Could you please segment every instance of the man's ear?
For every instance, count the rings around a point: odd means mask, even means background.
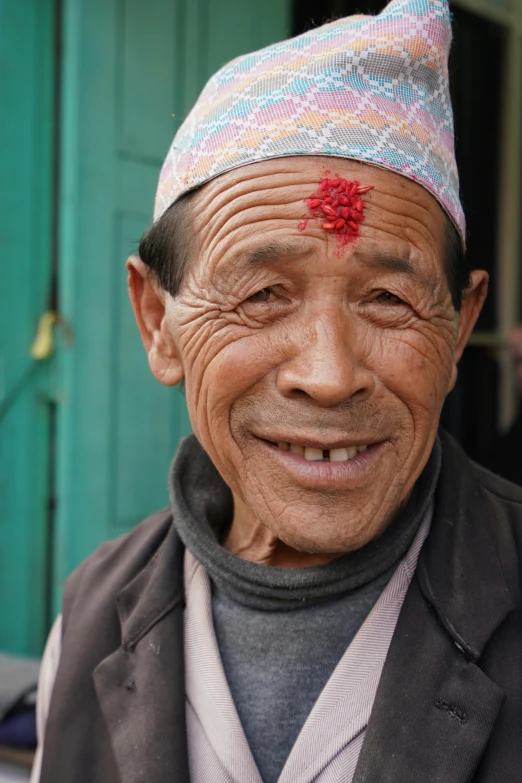
[[[470,335],[478,318],[487,295],[489,277],[487,272],[480,270],[474,270],[470,276],[470,286],[465,290],[461,310],[459,314],[458,336],[456,348],[453,361],[453,365],[449,392],[454,387],[457,377],[457,365],[461,357]]]
[[[128,279],[128,290],[136,321],[148,358],[151,371],[160,382],[167,386],[177,385],[182,379],[184,374],[182,361],[176,345],[168,329],[165,313],[165,304],[167,295],[152,276],[146,264],[138,256],[130,256],[127,261]]]

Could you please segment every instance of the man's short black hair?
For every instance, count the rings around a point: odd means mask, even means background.
[[[189,260],[191,249],[191,201],[196,191],[191,191],[181,197],[169,207],[159,220],[147,230],[140,241],[139,254],[141,259],[156,277],[163,289],[175,297],[180,289]],[[445,268],[453,304],[456,310],[460,311],[464,294],[470,283],[470,268],[458,233],[450,219],[446,216],[446,249]]]
[[[465,292],[471,284],[471,269],[468,258],[462,244],[461,237],[450,218],[446,214],[446,235],[445,268],[447,278],[452,300],[455,310],[460,311]]]
[[[191,243],[190,226],[191,217],[190,210],[190,203],[196,191],[192,191],[183,195],[167,209],[161,217],[144,233],[139,245],[139,255],[142,260],[156,277],[162,288],[175,297],[180,289],[189,259],[189,252]]]

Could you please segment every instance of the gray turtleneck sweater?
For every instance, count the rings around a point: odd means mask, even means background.
[[[208,458],[202,460],[202,450],[193,438],[185,442],[173,465],[171,477],[171,498],[175,523],[180,536],[191,553],[205,568],[212,581],[212,610],[215,632],[226,677],[246,737],[264,783],[276,783],[293,746],[321,691],[410,546],[433,496],[440,468],[440,448],[438,443],[408,503],[381,538],[325,566],[293,569],[266,566],[239,559],[225,551],[219,543],[230,523],[233,505],[230,493]],[[197,485],[197,494],[186,490]]]

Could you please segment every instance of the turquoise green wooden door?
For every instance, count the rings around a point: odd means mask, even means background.
[[[290,5],[284,0],[104,0],[64,0],[64,67],[62,134],[63,143],[60,212],[60,309],[74,331],[74,347],[61,356],[61,388],[59,414],[58,461],[59,490],[57,524],[55,590],[57,600],[65,575],[101,541],[125,531],[167,502],[167,468],[180,437],[190,429],[183,398],[177,390],[165,389],[151,376],[126,298],[124,261],[151,220],[153,197],[160,166],[176,128],[211,72],[234,56],[288,35]]]
[[[47,523],[49,492],[49,425],[51,408],[47,388],[49,364],[36,364],[29,354],[39,317],[49,307],[51,264],[53,105],[53,58],[54,2],[50,0],[0,0],[0,105],[3,111],[0,126],[0,362],[0,649],[21,653],[40,654],[46,630],[46,603]]]

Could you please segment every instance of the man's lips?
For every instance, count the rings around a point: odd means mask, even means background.
[[[387,441],[374,442],[370,444],[359,443],[359,450],[349,443],[350,451],[344,446],[326,450],[320,450],[316,446],[295,444],[291,451],[290,442],[280,441],[276,443],[264,438],[255,437],[257,442],[271,459],[276,460],[284,471],[291,476],[293,481],[304,488],[314,491],[348,490],[358,485],[363,481],[365,485],[377,475]],[[288,445],[289,449],[281,448],[281,444]],[[302,452],[295,448],[301,446]],[[311,442],[318,443],[313,438]],[[311,443],[307,438],[306,443]],[[346,449],[346,454],[341,450]]]

